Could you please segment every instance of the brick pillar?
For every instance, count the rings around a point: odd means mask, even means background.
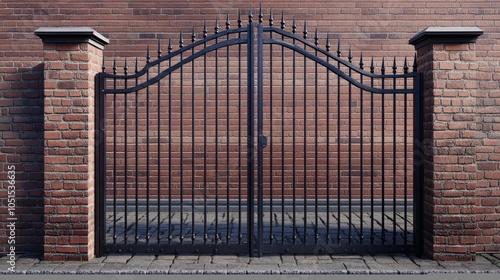
[[[475,260],[476,246],[476,236],[480,233],[473,209],[477,203],[475,192],[476,184],[476,161],[475,148],[478,143],[476,128],[478,117],[476,113],[476,99],[478,84],[476,77],[478,66],[476,60],[475,41],[483,32],[476,27],[442,28],[432,27],[420,32],[409,41],[417,49],[417,59],[418,71],[423,74],[423,103],[424,117],[423,132],[424,136],[423,147],[424,153],[423,214],[423,253],[435,260],[471,261]]]
[[[91,260],[94,255],[94,199],[94,147],[95,143],[94,126],[94,97],[95,75],[100,71],[104,45],[108,43],[107,39],[90,28],[66,28],[40,28],[34,32],[43,40],[44,62],[44,221],[45,225],[44,252],[44,260]]]

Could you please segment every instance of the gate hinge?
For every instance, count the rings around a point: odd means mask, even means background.
[[[259,146],[263,148],[267,147],[267,137],[264,135],[259,135],[258,142],[259,142]]]

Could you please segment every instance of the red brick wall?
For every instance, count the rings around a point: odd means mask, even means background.
[[[257,5],[247,1],[180,1],[176,2],[154,1],[149,2],[97,1],[88,3],[69,1],[31,1],[27,3],[15,1],[1,1],[0,6],[2,21],[0,28],[0,123],[0,164],[2,171],[0,178],[5,183],[7,165],[15,164],[17,172],[18,222],[18,250],[26,252],[41,252],[43,237],[43,111],[43,63],[42,43],[32,32],[40,26],[90,26],[110,39],[110,45],[105,48],[105,57],[144,57],[147,44],[155,46],[158,38],[178,38],[179,31],[189,34],[193,25],[201,32],[202,19],[212,26],[216,17],[222,22],[228,12],[233,20],[239,8],[244,12],[251,7],[257,12]],[[478,76],[479,90],[476,109],[480,119],[476,129],[480,144],[476,149],[477,171],[476,193],[478,200],[474,212],[480,230],[478,252],[500,250],[500,193],[499,189],[500,169],[500,159],[497,155],[500,151],[500,90],[498,85],[500,62],[498,22],[500,3],[493,1],[452,1],[444,0],[407,2],[403,1],[291,1],[262,1],[266,15],[271,7],[276,14],[283,10],[289,29],[294,16],[300,23],[307,19],[311,32],[316,25],[322,35],[328,32],[334,37],[341,37],[343,46],[353,45],[353,51],[363,51],[365,57],[374,56],[380,67],[380,57],[412,57],[415,49],[406,42],[417,32],[429,26],[479,26],[485,33],[477,43]],[[6,188],[0,190],[3,214],[6,208]],[[5,244],[5,227],[2,223],[0,243]]]

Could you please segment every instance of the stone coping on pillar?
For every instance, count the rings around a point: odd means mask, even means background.
[[[426,45],[436,43],[475,43],[478,37],[484,33],[480,28],[476,27],[429,27],[424,30],[418,33],[413,37],[409,40],[409,44],[415,45],[416,50]]]
[[[33,33],[37,36],[41,38],[43,43],[89,43],[94,46],[100,49],[103,49],[105,45],[109,44],[109,39],[104,36],[93,29],[89,27],[40,27]]]

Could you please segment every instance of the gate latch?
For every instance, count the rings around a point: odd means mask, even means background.
[[[264,135],[259,135],[258,142],[259,140],[259,146],[263,148],[267,147],[267,137]]]

